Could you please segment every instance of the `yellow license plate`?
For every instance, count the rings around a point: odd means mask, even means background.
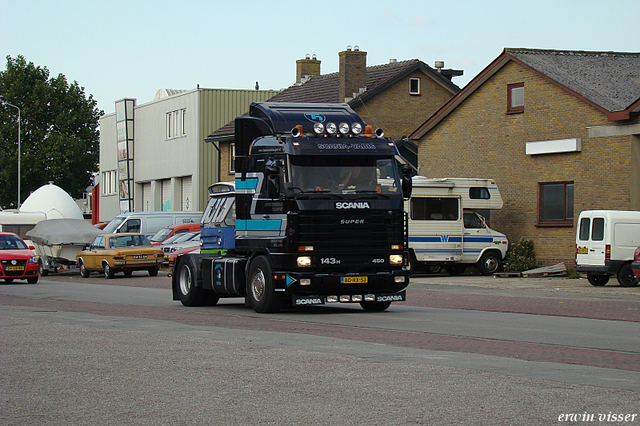
[[[8,271],[20,271],[24,270],[24,266],[10,266],[5,269]]]
[[[368,278],[369,277],[366,276],[362,277],[342,277],[341,279],[341,283],[347,284],[364,283],[368,283]]]
[[[578,247],[577,253],[580,254],[588,254],[588,248],[584,247],[580,247],[579,249]]]

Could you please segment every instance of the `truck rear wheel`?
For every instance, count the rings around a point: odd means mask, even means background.
[[[590,284],[594,286],[602,286],[606,285],[609,280],[609,275],[593,274],[587,274],[587,278]]]
[[[247,297],[252,308],[259,313],[265,313],[278,312],[280,309],[280,304],[275,295],[272,273],[270,265],[266,257],[262,256],[258,256],[251,263],[249,271],[249,279],[247,283]]]
[[[624,287],[634,287],[638,285],[638,280],[635,275],[631,267],[631,263],[625,263],[620,269],[617,274],[617,279],[620,285]]]
[[[218,302],[219,298],[212,292],[207,291],[196,285],[197,279],[197,267],[194,259],[188,256],[183,256],[178,267],[177,284],[178,295],[179,299],[184,306],[191,306],[214,305]]]

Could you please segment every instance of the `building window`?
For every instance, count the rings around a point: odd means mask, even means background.
[[[539,225],[544,226],[573,226],[574,212],[574,182],[555,182],[553,183],[539,183]]]
[[[116,170],[111,170],[113,171],[108,171],[102,172],[102,184],[101,182],[102,190],[102,195],[115,195],[117,192],[117,174]]]
[[[235,173],[235,143],[231,143],[230,146],[230,160],[229,169],[230,173]]]
[[[410,85],[409,90],[410,95],[420,95],[420,79],[418,78],[410,78],[409,81]]]
[[[166,115],[166,138],[169,139],[186,136],[185,122],[186,116],[186,109],[181,109],[174,111],[168,112]]]
[[[509,114],[520,113],[524,112],[524,83],[517,83],[513,84],[509,84],[507,92],[507,113]]]

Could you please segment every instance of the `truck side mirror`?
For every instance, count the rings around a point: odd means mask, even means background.
[[[402,165],[402,176],[401,181],[403,196],[405,199],[409,199],[411,197],[412,189],[411,167],[408,165]]]
[[[267,192],[269,198],[278,198],[280,193],[280,180],[279,178],[281,169],[279,165],[275,159],[269,159],[265,165],[265,169],[267,176]]]

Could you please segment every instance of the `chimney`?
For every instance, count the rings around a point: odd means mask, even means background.
[[[357,44],[352,51],[351,46],[347,46],[347,50],[339,53],[339,102],[347,102],[357,96],[366,85],[366,52],[360,52]]]
[[[301,84],[307,77],[312,76],[320,76],[320,65],[321,61],[317,60],[315,53],[311,58],[307,53],[305,59],[301,59],[296,61],[296,84]]]

